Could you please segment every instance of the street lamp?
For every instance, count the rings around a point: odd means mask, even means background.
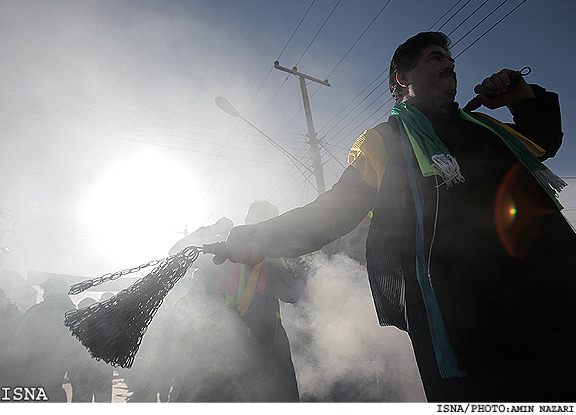
[[[278,143],[242,116],[239,113],[229,101],[225,98],[221,96],[217,96],[215,99],[216,105],[224,112],[236,118],[239,118],[245,122],[257,131],[262,135],[275,147],[290,159],[290,160],[317,192],[318,192],[318,189],[310,180],[300,169],[301,167],[314,175],[314,171],[304,164],[285,149]]]
[[[225,98],[221,96],[217,96],[215,99],[216,104],[220,109],[226,113],[235,117],[240,117],[240,115],[230,102]]]

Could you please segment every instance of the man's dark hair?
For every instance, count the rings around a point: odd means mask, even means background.
[[[401,102],[403,97],[402,92],[402,86],[396,80],[396,75],[400,72],[408,72],[416,67],[421,57],[422,50],[431,45],[437,45],[449,51],[450,39],[444,33],[438,32],[422,32],[408,39],[396,49],[391,62],[389,79],[390,91],[396,103]]]

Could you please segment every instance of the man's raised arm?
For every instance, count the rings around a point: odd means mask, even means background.
[[[314,201],[302,207],[296,208],[272,219],[257,224],[234,227],[227,238],[225,252],[214,257],[214,262],[218,264],[226,260],[253,265],[263,261],[267,257],[296,257],[319,249],[354,229],[374,206],[377,192],[364,181],[361,173],[355,167],[348,167],[334,186],[328,191],[322,194]]]

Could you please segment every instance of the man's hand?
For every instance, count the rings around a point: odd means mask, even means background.
[[[265,231],[261,226],[255,225],[244,225],[232,228],[226,241],[226,248],[224,252],[214,256],[213,261],[216,265],[220,265],[228,259],[233,262],[237,263],[241,263],[253,266],[263,261],[267,256],[268,239]]]
[[[494,109],[514,104],[525,99],[532,98],[536,96],[534,92],[521,75],[516,71],[504,69],[487,78],[480,84],[475,86],[474,91],[478,95],[477,98],[483,105],[490,109]]]

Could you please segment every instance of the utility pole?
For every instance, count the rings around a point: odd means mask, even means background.
[[[323,166],[321,160],[316,133],[314,128],[307,89],[306,84],[306,80],[308,80],[330,87],[328,80],[323,81],[305,74],[298,72],[296,67],[290,69],[280,66],[277,60],[274,64],[275,68],[294,75],[299,78],[307,123],[309,140],[313,161],[313,166],[317,184],[317,189],[320,195],[326,191],[323,172]]]

